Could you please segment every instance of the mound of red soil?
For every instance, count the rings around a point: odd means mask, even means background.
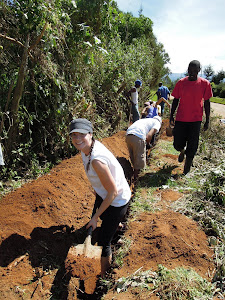
[[[69,249],[73,243],[84,243],[86,231],[84,227],[90,218],[94,201],[94,194],[85,174],[80,154],[63,161],[48,174],[28,183],[0,200],[0,299],[23,299],[25,294],[27,299],[49,299],[50,295],[55,299],[76,299],[76,289],[82,290],[82,270],[78,265],[76,272],[71,275],[65,270],[65,263]],[[213,266],[211,259],[212,253],[208,247],[205,235],[197,228],[196,224],[182,215],[163,211],[156,214],[142,215],[131,225],[126,234],[133,239],[133,245],[130,254],[126,257],[124,266],[118,273],[123,274],[133,273],[140,265],[146,268],[155,268],[159,262],[169,267],[173,267],[182,265],[195,268],[200,274],[205,275]],[[130,182],[131,168],[128,158],[128,152],[125,141],[125,132],[122,131],[111,137],[103,140],[104,144],[111,150],[121,163]],[[78,263],[85,268],[85,274],[93,272],[81,258]],[[94,290],[95,281],[92,286],[89,285],[90,290]]]
[[[212,261],[213,252],[208,246],[207,238],[204,232],[200,230],[195,222],[180,214],[169,210],[166,210],[155,213],[145,213],[140,215],[138,219],[132,221],[129,225],[129,229],[124,235],[133,242],[129,252],[129,255],[125,257],[123,266],[117,273],[118,277],[127,276],[135,272],[137,269],[142,268],[142,271],[151,269],[156,270],[158,265],[161,264],[170,269],[176,268],[177,266],[181,266],[194,269],[197,273],[204,277],[209,279],[210,276],[215,267]]]
[[[90,219],[95,198],[91,187],[86,176],[80,154],[63,161],[47,174],[25,185],[13,192],[7,195],[0,200],[0,299],[16,299],[25,293],[34,299],[45,299],[45,295],[51,295],[57,299],[66,299],[68,293],[66,284],[70,281],[66,276],[67,272],[64,263],[69,249],[73,243],[83,243],[85,238],[85,231],[84,227]],[[125,142],[125,132],[121,131],[112,137],[104,139],[103,143],[115,154],[125,170],[126,175],[129,181],[131,173],[131,168],[128,158],[128,152]],[[66,280],[62,284],[62,279]]]

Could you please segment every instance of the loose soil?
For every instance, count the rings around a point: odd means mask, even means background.
[[[80,154],[71,158],[64,160],[47,174],[25,185],[13,192],[3,197],[0,201],[0,299],[74,299],[87,299],[88,295],[94,292],[100,269],[100,263],[96,266],[96,262],[81,256],[76,261],[70,261],[67,255],[71,245],[83,243],[85,238],[85,226],[90,219],[94,202],[94,194],[85,174]],[[173,268],[180,266],[192,268],[202,276],[210,280],[214,271],[213,250],[209,248],[206,235],[200,229],[196,223],[185,216],[169,209],[169,204],[183,196],[182,194],[171,190],[158,188],[156,192],[160,195],[159,205],[161,210],[155,213],[144,213],[133,219],[124,233],[132,242],[129,254],[125,257],[123,267],[115,270],[115,279],[131,274],[140,268],[156,270],[158,264],[162,264],[166,267]],[[102,141],[114,154],[122,165],[129,183],[131,178],[131,168],[128,152],[125,141],[125,131],[121,131],[111,137]],[[182,167],[177,161],[177,156],[163,154],[159,159],[173,165],[173,173],[182,173]],[[116,295],[111,291],[104,299],[137,299],[141,297],[134,294]],[[173,139],[165,136],[165,129],[169,122],[164,121],[159,139]],[[152,173],[157,172],[160,168],[152,164]],[[97,240],[97,229],[93,237],[93,245]],[[97,294],[91,299],[97,299]],[[159,299],[152,295],[152,299]]]

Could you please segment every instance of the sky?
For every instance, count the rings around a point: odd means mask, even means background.
[[[140,9],[142,9],[142,13],[145,17],[149,17],[153,22],[153,32],[158,42],[162,43],[170,58],[170,64],[167,65],[172,73],[186,73],[189,62],[195,59],[200,61],[203,71],[206,66],[211,65],[216,74],[221,70],[225,71],[225,19],[224,15],[225,11],[225,1],[223,0],[161,0],[116,0],[119,9],[124,12],[131,12],[133,16],[138,17]]]

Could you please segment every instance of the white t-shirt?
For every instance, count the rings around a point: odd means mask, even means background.
[[[85,171],[90,182],[92,186],[98,195],[104,200],[107,195],[107,191],[103,186],[92,165],[92,161],[95,159],[100,161],[108,166],[115,181],[118,193],[117,197],[112,201],[111,206],[119,207],[124,205],[128,203],[130,199],[131,195],[130,188],[125,177],[124,172],[122,167],[116,158],[103,144],[98,141],[95,141],[93,149],[91,155],[91,161],[88,172],[86,171],[86,167],[88,163],[89,159],[89,155],[87,156],[81,151]]]
[[[146,140],[146,136],[152,128],[157,130],[157,132],[160,130],[161,126],[161,124],[157,119],[153,118],[146,118],[138,120],[131,125],[127,130],[126,135],[132,134],[142,139],[142,140]]]
[[[135,92],[131,92],[131,101],[135,104],[139,103],[138,102],[138,91],[136,87],[135,89],[137,90]]]

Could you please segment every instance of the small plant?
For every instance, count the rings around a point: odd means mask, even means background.
[[[120,292],[124,292],[130,287],[135,288],[139,288],[144,289],[142,288],[150,289],[149,283],[152,283],[157,277],[157,273],[150,270],[144,272],[140,272],[141,268],[140,268],[133,274],[127,277],[123,277],[117,280],[115,287],[116,287],[116,290],[119,294]]]
[[[223,170],[213,170],[215,171],[211,171],[211,172],[208,179],[205,183],[203,189],[205,192],[206,201],[207,200],[209,200],[219,204],[220,205],[225,205],[225,179],[224,172],[221,171]]]
[[[214,249],[215,253],[216,270],[215,274],[213,278],[213,282],[215,282],[218,288],[222,291],[223,291],[223,296],[225,296],[225,246],[223,242],[218,239],[216,240],[217,244]]]
[[[216,291],[216,287],[205,279],[204,279],[194,271],[191,269],[186,269],[182,267],[174,269],[175,270],[170,270],[159,264],[158,269],[158,274],[157,281],[155,285],[157,292],[160,296],[160,299],[174,300],[178,299],[187,300],[196,299],[207,300],[212,299]]]
[[[145,289],[149,290],[149,297],[153,293],[161,298],[159,299],[172,300],[206,300],[213,299],[213,297],[218,290],[215,286],[215,284],[210,283],[195,272],[191,269],[179,268],[173,269],[175,270],[170,270],[159,264],[157,272],[153,272],[150,270],[141,273],[139,268],[134,274],[127,277],[120,278],[116,283],[115,287],[118,293],[124,292],[129,288],[138,288]]]
[[[116,250],[114,258],[114,263],[117,267],[121,267],[123,264],[123,258],[128,254],[131,244],[131,240],[126,238],[127,237],[122,237],[120,240],[121,246],[122,247],[118,247],[120,248]]]
[[[130,207],[131,211],[130,213],[132,217],[133,217],[141,213],[146,211],[151,212],[155,210],[154,207],[154,203],[156,200],[152,195],[152,194],[153,193],[149,192],[145,195],[141,192],[145,189],[141,188],[139,188],[135,194],[134,200],[131,202]]]

